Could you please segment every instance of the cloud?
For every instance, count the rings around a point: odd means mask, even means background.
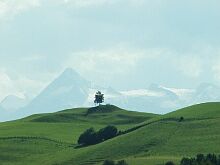
[[[26,98],[24,97],[32,98],[40,92],[48,83],[48,82],[39,81],[33,80],[29,78],[22,76],[19,77],[14,79],[8,75],[5,69],[1,69],[0,72],[0,101],[4,99],[5,97],[9,95],[13,95],[17,96],[21,98]]]
[[[38,61],[46,59],[46,57],[41,55],[28,55],[30,56],[23,57],[21,60],[21,61],[26,62],[31,62]]]
[[[219,58],[220,54],[220,49],[218,52],[218,58],[213,59],[211,68],[214,79],[219,83],[220,81],[220,56]]]
[[[73,6],[71,7],[76,7],[80,8],[84,7],[97,6],[103,5],[106,4],[112,4],[115,0],[110,1],[108,0],[64,0],[62,1],[66,4],[70,4]]]
[[[13,81],[11,79],[7,73],[3,70],[1,70],[0,73],[0,92],[1,90],[0,95],[0,101],[6,97],[8,95],[14,94],[15,95],[19,95],[21,94],[16,88]]]
[[[178,56],[176,57],[174,61],[175,61],[177,69],[182,72],[185,76],[187,76],[191,78],[198,78],[201,74],[203,70],[203,61],[197,56],[189,55],[187,56],[183,56],[178,58]]]
[[[17,79],[13,82],[15,83],[16,87],[19,91],[21,93],[26,97],[30,98],[29,99],[34,97],[40,93],[43,88],[45,88],[48,83],[49,82],[38,81],[30,79],[26,77],[21,77]]]
[[[52,76],[43,75],[46,73],[57,73],[65,67],[73,67],[85,77],[89,80],[103,79],[103,81],[108,82],[117,88],[120,88],[127,84],[127,88],[140,87],[152,82],[173,86],[189,86],[200,81],[213,81],[213,77],[220,79],[219,63],[213,63],[210,66],[210,59],[202,57],[211,55],[214,60],[220,55],[208,49],[204,51],[205,45],[211,45],[215,48],[219,46],[218,28],[219,24],[217,20],[220,12],[216,9],[219,5],[215,5],[211,2],[204,3],[197,0],[187,3],[177,1],[151,0],[45,0],[0,0],[0,20],[13,18],[13,21],[7,21],[7,26],[1,26],[0,33],[1,66],[6,68],[13,82],[17,81],[20,85],[21,90],[28,91],[39,91],[45,82],[50,81]],[[115,46],[121,43],[124,43],[130,46],[121,47]],[[196,50],[193,48],[199,44],[204,44]],[[11,72],[19,77],[11,77]],[[37,11],[35,7],[40,7]]]
[[[40,1],[38,0],[1,0],[0,3],[0,20],[7,20],[18,14],[28,10],[32,8],[40,6]]]
[[[143,76],[139,77],[141,73],[145,72],[144,68],[140,68],[140,66],[144,65],[146,66],[153,61],[157,61],[156,59],[160,58],[161,54],[166,50],[160,49],[147,49],[133,48],[130,46],[121,45],[105,49],[98,49],[85,51],[75,52],[71,53],[63,65],[63,68],[68,66],[74,69],[82,75],[82,76],[96,84],[104,86],[110,86],[122,89],[126,89],[132,86],[134,87],[140,81],[142,81]],[[141,82],[143,85],[147,81],[145,76],[145,81]],[[149,72],[149,68],[148,70],[146,72]]]
[[[148,59],[156,58],[161,55],[161,51],[152,49],[147,50],[141,49],[135,49],[120,47],[115,47],[117,48],[113,48],[102,50],[93,50],[77,52],[72,53],[64,64],[64,66],[68,66],[74,68],[80,72],[87,73],[103,74],[108,73],[108,75],[123,74],[130,74],[131,71],[135,69],[140,61]]]
[[[220,65],[214,65],[212,68],[213,73],[214,77],[217,81],[220,81]]]
[[[120,4],[129,5],[135,7],[139,7],[146,3],[146,0],[63,0],[63,3],[66,4],[73,6],[71,7],[81,8],[90,7],[94,7],[94,6],[96,7],[105,5],[109,5]],[[147,0],[148,4],[150,1]]]

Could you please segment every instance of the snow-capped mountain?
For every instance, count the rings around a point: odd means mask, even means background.
[[[105,103],[113,104],[121,107],[127,109],[146,112],[159,113],[165,113],[173,110],[187,105],[188,98],[190,98],[194,91],[189,89],[181,89],[169,88],[161,86],[156,84],[151,84],[148,88],[144,89],[140,89],[125,91],[117,91],[112,88],[93,89],[89,89],[89,95],[88,99],[84,105],[87,106],[91,106],[93,103],[94,98],[94,94],[97,90],[101,90],[105,95]],[[186,100],[184,99],[187,98]]]
[[[142,89],[137,89],[125,91],[117,91],[111,87],[105,88],[91,83],[87,80],[82,77],[76,72],[72,69],[68,68],[59,76],[53,81],[35,98],[26,106],[18,110],[14,116],[10,114],[11,119],[13,119],[24,116],[37,113],[42,113],[53,112],[69,108],[81,107],[94,106],[94,95],[99,89],[104,95],[106,104],[113,104],[120,107],[125,109],[139,111],[157,113],[165,113],[187,106],[198,103],[212,101],[220,101],[220,88],[214,85],[210,84],[202,84],[196,89],[187,89],[171,88],[155,84],[150,85],[148,88]],[[11,96],[2,101],[3,109],[7,108],[8,109],[18,107],[22,107],[25,103],[21,99]],[[2,116],[8,113],[4,110],[0,110]]]
[[[217,101],[220,96],[219,88],[213,85],[209,84],[203,84],[197,89],[188,89],[170,88],[155,84],[151,84],[148,88],[144,89],[140,89],[125,91],[118,91],[110,87],[107,88],[101,87],[95,84],[92,84],[87,80],[83,78],[71,68],[68,68],[56,79],[47,87],[43,90],[41,94],[34,99],[25,109],[30,113],[52,112],[68,108],[80,107],[85,106],[94,106],[94,94],[98,91],[96,90],[101,90],[105,95],[105,104],[113,104],[123,108],[132,110],[148,112],[157,113],[164,113],[193,104],[209,101]]]
[[[25,107],[25,111],[29,114],[37,113],[52,112],[69,108],[82,106],[87,99],[88,97],[88,93],[90,86],[91,88],[91,83],[83,78],[71,68],[68,68],[57,78],[50,84],[35,98]]]

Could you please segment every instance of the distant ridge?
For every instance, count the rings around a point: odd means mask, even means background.
[[[32,101],[25,109],[28,114],[39,113],[44,112],[53,112],[64,109],[80,106],[84,103],[88,96],[88,90],[91,86],[90,82],[81,77],[79,74],[72,69],[68,67],[65,71],[52,82],[35,98]]]
[[[215,85],[207,83],[203,83],[196,89],[190,89],[172,88],[157,84],[152,84],[148,87],[141,89],[128,90],[122,91],[116,90],[111,87],[102,87],[97,84],[90,82],[84,78],[73,69],[71,68],[67,68],[53,81],[37,96],[27,104],[27,102],[23,103],[21,102],[25,100],[15,100],[7,98],[7,105],[4,99],[4,106],[5,110],[12,109],[16,109],[17,112],[12,111],[7,119],[3,117],[3,112],[1,115],[2,117],[1,122],[10,119],[15,119],[29,115],[39,113],[43,113],[59,111],[63,109],[73,108],[80,107],[90,107],[94,105],[94,95],[97,90],[101,90],[105,95],[105,104],[113,104],[125,109],[129,109],[135,111],[155,113],[160,114],[164,114],[173,110],[182,108],[187,106],[204,102],[216,101],[220,101],[220,88]],[[23,106],[25,103],[25,107]]]
[[[16,110],[23,107],[27,104],[27,100],[16,96],[14,95],[10,95],[6,97],[2,100],[1,105],[5,110]]]

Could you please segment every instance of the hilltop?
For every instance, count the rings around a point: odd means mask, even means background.
[[[116,160],[125,159],[131,165],[139,165],[150,164],[148,165],[162,164],[169,160],[176,162],[183,156],[193,156],[199,153],[213,153],[220,154],[219,144],[220,128],[220,103],[205,103],[184,108],[168,114],[162,115],[158,115],[127,111],[111,105],[102,106],[97,109],[91,108],[86,108],[70,109],[54,113],[34,115],[20,120],[2,123],[0,125],[0,150],[1,148],[0,159],[5,164],[20,164],[30,162],[30,164],[44,164],[87,165],[98,164],[107,159],[112,159]],[[97,129],[107,125],[115,125],[121,130],[132,130],[127,133],[114,138],[99,144],[78,149],[74,148],[78,136],[86,129],[92,126]],[[182,121],[179,121],[180,116],[184,118]],[[93,113],[87,113],[92,110]],[[30,156],[26,157],[27,153]]]
[[[94,108],[83,108],[69,109],[61,111],[54,113],[49,113],[32,115],[28,117],[18,120],[10,122],[0,123],[0,137],[28,136],[46,137],[52,139],[59,140],[75,144],[78,137],[84,130],[93,127],[96,129],[102,128],[103,126],[110,125],[116,125],[119,129],[124,130],[132,127],[144,121],[149,120],[158,115],[147,113],[143,113],[124,110],[112,105],[108,105],[104,106],[97,107],[102,110],[97,112],[89,113],[90,109],[96,109]]]

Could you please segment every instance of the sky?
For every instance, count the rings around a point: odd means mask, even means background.
[[[87,79],[97,84],[105,86],[110,86],[118,90],[122,90],[146,88],[152,83],[156,83],[167,87],[184,88],[195,88],[201,83],[206,82],[218,85],[220,82],[220,35],[219,31],[220,27],[220,0],[186,0],[182,1],[172,0],[30,0],[0,0],[0,100],[9,94],[13,94],[22,97],[32,97],[37,94],[66,68],[71,67]]]

